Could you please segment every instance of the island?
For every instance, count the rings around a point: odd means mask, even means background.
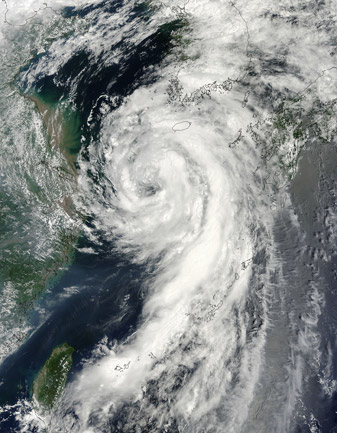
[[[72,365],[72,355],[75,349],[66,343],[64,343],[53,350],[50,356],[42,367],[33,383],[32,390],[32,397],[34,402],[41,411],[51,410],[62,394],[67,380],[68,374]]]

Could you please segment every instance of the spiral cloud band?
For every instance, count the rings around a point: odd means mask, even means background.
[[[164,2],[92,2],[67,6],[60,1],[52,7],[44,3],[35,15],[44,26],[51,26],[52,20],[72,20],[72,31],[58,34],[30,63],[20,66],[17,82],[24,95],[35,100],[48,132],[48,115],[57,125],[62,112],[65,120],[82,119],[78,134],[81,145],[69,158],[75,173],[67,188],[71,206],[59,205],[67,215],[64,225],[77,223],[90,248],[78,248],[79,254],[120,258],[102,285],[119,272],[129,278],[122,300],[116,287],[105,289],[120,315],[111,313],[107,323],[121,324],[137,297],[139,315],[123,332],[105,336],[81,351],[60,399],[49,413],[40,413],[34,402],[23,399],[13,406],[21,431],[94,433],[99,432],[182,432],[186,433],[321,432],[317,419],[324,411],[311,395],[319,387],[323,399],[332,399],[334,350],[329,327],[321,322],[326,306],[325,292],[328,264],[334,263],[334,249],[328,245],[334,237],[335,212],[330,185],[321,181],[332,165],[323,148],[331,145],[336,130],[334,49],[336,6],[328,1],[319,7],[313,2],[279,2],[204,0],[176,1]],[[49,303],[73,297],[85,287],[63,287],[58,294],[47,296],[39,324],[47,323]],[[13,27],[24,25],[23,16],[6,3],[6,17]],[[44,224],[52,230],[56,220],[51,213]],[[94,305],[104,289],[89,294]],[[47,91],[48,96],[43,103],[36,97]],[[71,135],[66,128],[59,133],[63,138]],[[315,157],[303,156],[309,148]]]

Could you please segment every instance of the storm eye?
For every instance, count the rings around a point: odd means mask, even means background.
[[[140,196],[149,197],[155,195],[161,189],[159,184],[141,183],[139,189],[139,194]]]

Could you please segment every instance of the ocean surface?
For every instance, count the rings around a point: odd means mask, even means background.
[[[27,1],[7,0],[0,3],[0,100],[1,106],[0,185],[0,432],[68,433],[337,433],[337,285],[337,184],[337,63],[337,7],[333,1],[233,1],[215,0],[129,1]],[[65,342],[74,348],[73,361],[63,393],[50,410],[42,410],[32,396],[33,382],[54,349]]]

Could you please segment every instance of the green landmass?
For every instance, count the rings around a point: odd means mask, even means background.
[[[17,238],[10,238],[11,232],[0,234],[1,259],[0,280],[2,284],[10,283],[15,292],[17,311],[20,315],[24,314],[30,310],[33,306],[34,301],[40,296],[47,287],[54,283],[60,277],[62,269],[71,262],[75,251],[74,246],[76,242],[78,234],[75,230],[73,231],[60,229],[53,246],[54,250],[52,254],[37,255],[30,249],[35,247],[31,236],[24,232],[17,235]],[[9,217],[8,212],[0,212],[0,222],[6,219],[8,223],[11,218],[16,218],[13,214]]]
[[[14,304],[12,313],[23,319],[30,312],[35,302],[59,277],[72,260],[83,217],[75,211],[71,196],[77,187],[76,182],[77,173],[76,158],[81,147],[82,125],[81,114],[67,98],[61,98],[61,91],[53,87],[47,80],[44,88],[32,89],[27,93],[17,83],[18,72],[11,80],[13,86],[25,100],[22,113],[27,131],[27,157],[19,159],[19,163],[15,161],[16,156],[15,151],[7,152],[15,147],[11,137],[15,136],[15,121],[7,122],[12,127],[4,130],[7,138],[6,157],[9,162],[13,161],[13,180],[10,185],[0,190],[0,286],[9,287],[13,294]],[[44,55],[53,41],[61,37],[66,37],[74,31],[81,31],[75,25],[75,19],[66,19],[58,18],[48,31],[43,30],[41,35],[30,34],[30,48],[17,65],[21,72],[34,58]],[[182,12],[176,19],[162,25],[158,28],[157,37],[166,47],[169,53],[174,47],[180,57],[184,57],[184,48],[191,42],[187,35],[189,31],[189,24]],[[36,136],[35,128],[30,128],[29,122],[33,112],[31,102],[32,100],[40,114],[44,127],[40,137]],[[156,7],[152,0],[147,0],[138,4],[139,11],[150,17]],[[65,32],[61,30],[58,20],[70,23]],[[85,28],[84,20],[80,27]]]
[[[66,343],[65,343],[55,348],[50,356],[39,372],[32,386],[32,395],[33,399],[38,405],[41,410],[51,410],[57,401],[61,396],[67,380],[67,377],[72,365],[72,355],[75,349]]]
[[[74,165],[81,147],[81,121],[79,112],[69,103],[62,101],[60,104],[58,101],[59,95],[54,95],[51,89],[48,88],[43,94],[36,92],[25,96],[34,101],[43,121],[47,132],[48,142],[48,147],[52,150],[55,148],[60,150],[65,157],[69,166],[64,168],[71,174],[76,175],[76,171]]]
[[[78,115],[69,104],[59,116],[56,105],[51,108],[49,117],[43,128],[39,127],[35,110],[30,98],[23,98],[23,91],[18,84],[18,77],[37,59],[46,54],[54,41],[67,38],[73,34],[85,34],[91,24],[85,17],[75,16],[67,17],[47,7],[43,14],[38,14],[15,27],[15,38],[11,37],[13,29],[9,23],[4,30],[4,48],[0,54],[0,81],[2,116],[0,131],[1,138],[0,167],[3,178],[0,189],[0,293],[2,302],[1,311],[4,326],[15,331],[13,337],[6,341],[4,335],[0,337],[1,343],[10,351],[26,338],[29,326],[27,318],[37,300],[61,275],[73,258],[75,250],[74,246],[80,231],[80,221],[71,202],[71,197],[76,188],[76,172],[74,168],[74,162],[80,139]],[[60,152],[56,145],[58,137],[62,139]]]
[[[337,100],[334,99],[327,102],[322,102],[316,97],[314,92],[309,92],[296,98],[282,101],[271,116],[266,119],[248,127],[247,131],[261,150],[262,159],[266,161],[271,161],[279,166],[284,175],[291,179],[296,171],[297,164],[303,148],[311,141],[315,139],[323,143],[330,143],[337,131],[336,112],[337,114]]]
[[[40,295],[58,279],[65,268],[72,261],[79,232],[78,226],[81,219],[77,214],[72,202],[71,195],[76,188],[76,170],[74,165],[80,145],[80,120],[78,115],[69,104],[60,107],[51,99],[39,97],[35,94],[27,97],[35,102],[44,123],[44,142],[39,144],[47,148],[40,149],[35,136],[29,137],[29,143],[36,158],[35,164],[28,159],[20,162],[18,178],[21,178],[20,185],[16,185],[16,177],[10,187],[2,188],[0,192],[0,285],[11,287],[15,294],[16,312],[22,318],[29,312]],[[56,157],[60,150],[64,158]],[[52,220],[52,225],[45,222]]]

